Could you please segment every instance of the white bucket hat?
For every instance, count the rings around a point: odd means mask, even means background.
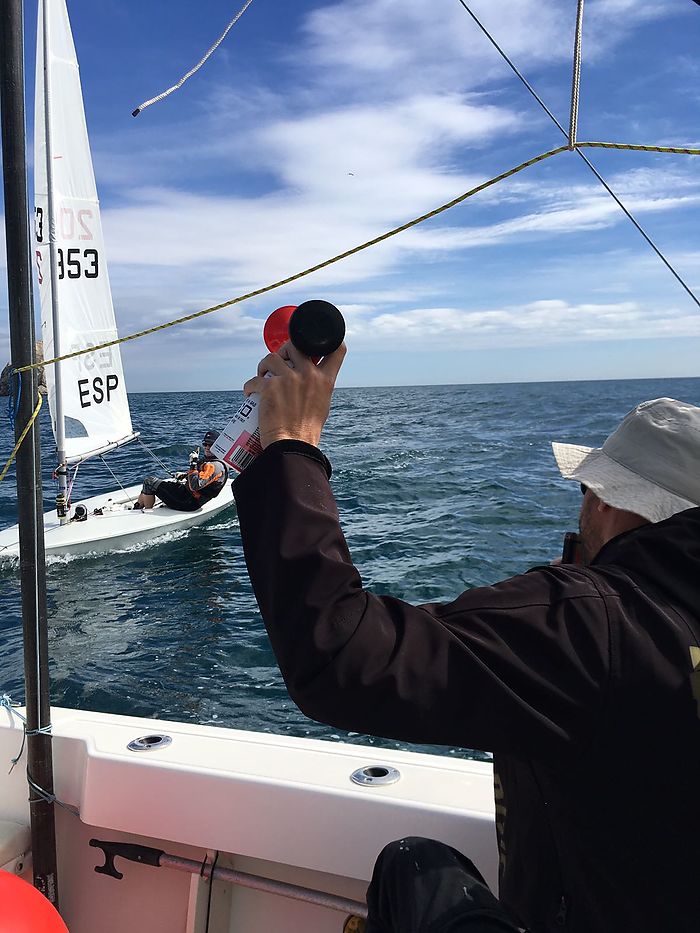
[[[562,476],[582,482],[608,505],[637,514],[652,522],[659,522],[683,510],[700,506],[700,408],[671,398],[659,398],[641,404],[631,411],[599,449],[569,444],[552,443],[553,452]]]

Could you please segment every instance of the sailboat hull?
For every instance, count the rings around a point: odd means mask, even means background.
[[[76,506],[85,506],[88,519],[60,525],[55,511],[44,513],[45,549],[47,556],[53,557],[96,554],[124,550],[201,524],[232,505],[233,499],[230,483],[226,485],[219,495],[194,512],[177,511],[160,504],[149,510],[135,510],[131,508],[141,489],[141,484],[119,490],[105,493],[73,503],[73,516]],[[19,526],[15,525],[0,532],[0,560],[19,557]]]

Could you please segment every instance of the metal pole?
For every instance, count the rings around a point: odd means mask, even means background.
[[[43,0],[40,7],[40,26],[43,40],[44,116],[48,221],[53,347],[53,356],[60,356],[62,352],[60,329],[58,294],[59,290],[59,273],[56,237],[57,233],[55,201],[53,183],[53,138],[51,121],[52,105],[52,81],[49,55],[51,46],[49,10],[47,0]],[[54,409],[57,455],[57,464],[56,475],[58,482],[57,509],[60,525],[70,522],[67,512],[67,479],[65,429],[62,388],[61,363],[55,363],[54,368]]]
[[[9,317],[12,361],[15,368],[36,362],[32,291],[27,184],[24,88],[22,0],[0,0],[0,100],[2,115],[2,147],[8,279]],[[39,426],[35,421],[17,455],[17,497],[20,532],[20,559],[27,727],[27,774],[31,782],[49,795],[53,794],[51,736],[37,731],[50,726],[44,538],[39,433]],[[32,786],[29,799],[35,885],[54,905],[58,906],[54,812],[53,807]],[[22,374],[21,394],[15,429],[17,438],[30,419],[36,403],[38,388],[37,370]]]
[[[120,880],[124,877],[115,864],[115,859],[119,857],[141,864],[178,870],[216,881],[223,881],[256,890],[302,901],[363,918],[367,918],[367,906],[363,903],[315,889],[231,869],[216,867],[206,859],[204,863],[190,859],[172,855],[156,848],[118,841],[100,840],[94,838],[89,840],[89,846],[103,850],[105,865],[95,867],[96,872]]]
[[[337,895],[290,883],[267,878],[228,868],[216,868],[212,871],[210,863],[202,867],[201,863],[188,859],[161,853],[159,866],[194,874],[217,881],[222,881],[312,904],[367,919],[367,909],[366,904]]]

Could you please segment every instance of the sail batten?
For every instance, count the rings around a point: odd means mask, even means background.
[[[78,66],[65,0],[50,0],[39,7],[35,113],[35,258],[39,286],[45,358],[84,349],[118,339],[106,261],[99,205],[86,124]],[[120,352],[118,345],[53,364],[60,367],[60,393],[56,392],[56,376],[52,365],[45,370],[54,438],[64,440],[65,461],[75,462],[115,446],[115,440],[134,437]],[[44,13],[49,40],[46,57],[47,83],[44,73]],[[52,288],[56,289],[56,336],[52,311]],[[51,201],[49,205],[47,158],[50,158]],[[51,274],[50,243],[55,251],[54,275]],[[47,115],[46,84],[51,88]]]

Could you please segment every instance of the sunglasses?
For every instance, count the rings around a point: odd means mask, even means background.
[[[580,483],[580,487],[582,495],[585,496],[585,495],[588,490],[588,488],[584,483]]]

